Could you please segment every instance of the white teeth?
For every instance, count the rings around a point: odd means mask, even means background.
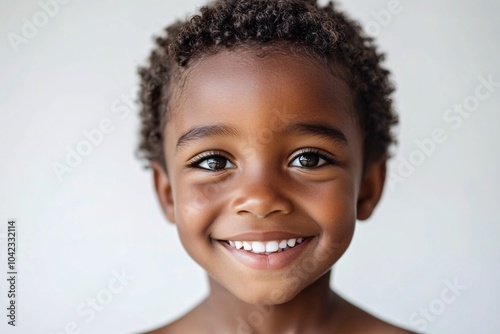
[[[266,252],[275,252],[279,250],[279,245],[277,241],[266,242],[265,248]]]
[[[266,245],[262,242],[257,241],[252,243],[252,251],[255,253],[262,253],[266,251]]]
[[[226,241],[230,246],[237,249],[242,249],[242,248],[246,251],[250,251],[254,253],[267,253],[267,254],[286,250],[295,246],[301,243],[306,239],[303,238],[292,239],[276,240],[266,242],[256,241]]]

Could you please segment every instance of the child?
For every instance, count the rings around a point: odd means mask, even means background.
[[[158,38],[148,66],[140,70],[142,135],[139,152],[153,170],[155,187],[162,208],[168,220],[176,224],[181,241],[190,256],[206,270],[209,279],[210,295],[184,317],[152,333],[410,333],[374,317],[346,301],[330,289],[330,269],[347,249],[353,235],[356,219],[364,220],[370,217],[381,196],[385,179],[388,150],[393,141],[391,129],[398,121],[392,107],[391,95],[394,89],[388,78],[389,72],[380,65],[383,57],[357,24],[348,18],[331,3],[323,7],[314,0],[218,0],[201,9],[199,14],[184,22],[178,22],[166,29],[166,36]]]

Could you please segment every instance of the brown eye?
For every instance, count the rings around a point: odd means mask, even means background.
[[[221,169],[225,168],[227,164],[227,159],[220,157],[215,157],[205,160],[207,161],[207,165],[210,169],[214,170]]]
[[[335,160],[325,154],[319,152],[313,151],[307,151],[296,155],[292,162],[291,161],[290,166],[294,167],[309,168],[315,168],[320,167],[327,164],[335,164]]]
[[[212,156],[202,160],[197,163],[196,162],[196,166],[202,169],[208,170],[211,171],[219,171],[219,170],[235,168],[234,164],[233,164],[227,159],[221,156]]]
[[[316,155],[312,154],[304,154],[298,157],[299,162],[302,167],[314,167],[318,166],[319,160],[320,162],[320,157]]]

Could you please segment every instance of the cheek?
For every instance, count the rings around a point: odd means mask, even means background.
[[[199,217],[201,212],[203,212],[205,217],[211,213],[211,209],[221,201],[222,186],[214,183],[208,184],[198,184],[184,183],[179,189],[176,199],[176,214],[178,214],[182,217]]]
[[[312,187],[308,191],[310,196],[304,196],[303,199],[307,198],[303,205],[309,216],[318,224],[323,235],[321,239],[324,247],[336,247],[341,254],[347,248],[353,236],[356,219],[356,193],[354,183],[348,178],[342,177],[328,183]]]
[[[212,184],[202,184],[180,183],[174,195],[175,211],[175,219],[178,231],[181,241],[188,252],[192,255],[191,245],[195,244],[199,245],[202,242],[210,243],[209,234],[211,225],[217,218],[220,212],[219,208],[222,201],[221,193],[223,190],[220,185]]]

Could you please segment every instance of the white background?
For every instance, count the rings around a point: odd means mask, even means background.
[[[150,174],[133,155],[139,137],[137,108],[125,102],[137,85],[136,67],[144,62],[152,46],[152,36],[174,20],[192,12],[203,1],[89,1],[73,0],[61,6],[34,35],[15,47],[9,41],[9,32],[22,36],[24,18],[31,22],[43,10],[37,1],[0,1],[0,269],[0,333],[72,333],[71,326],[77,327],[76,333],[136,333],[162,325],[187,311],[208,292],[204,273],[184,252],[176,236],[175,227],[164,220],[154,195]],[[392,176],[409,159],[422,163],[386,193],[372,220],[358,224],[352,245],[336,267],[333,285],[347,298],[388,321],[429,333],[498,333],[500,329],[499,205],[500,185],[499,124],[500,86],[455,128],[442,117],[453,105],[472,101],[480,76],[500,82],[498,1],[421,1],[401,0],[397,13],[379,23],[374,13],[389,9],[389,0],[342,1],[342,6],[378,37],[379,46],[388,53],[387,66],[392,70],[398,89],[394,99],[401,118],[399,146],[390,165]],[[18,315],[16,329],[6,325],[6,226],[9,218],[18,220]],[[63,174],[61,183],[53,170],[54,162],[65,163],[68,147],[75,149],[85,138],[83,131],[95,130],[103,119],[108,119],[113,129],[71,173]],[[438,127],[447,139],[422,159],[416,140],[428,139]],[[120,292],[110,295],[108,286],[117,271],[133,277]],[[79,314],[78,307],[88,310],[88,299],[110,297],[101,312]],[[446,296],[455,300],[445,304],[440,293],[453,281],[464,287],[454,295],[450,290]],[[428,321],[419,314],[423,307],[429,309]]]

